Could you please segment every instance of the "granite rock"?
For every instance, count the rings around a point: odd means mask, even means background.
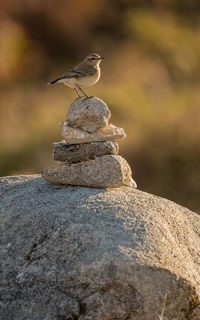
[[[132,178],[132,174],[131,169],[129,165],[125,159],[120,156],[116,155],[105,155],[100,157],[95,158],[94,160],[71,164],[65,163],[43,169],[42,173],[42,177],[48,181],[55,183],[73,185],[78,185],[107,188],[108,187],[118,187],[129,184]]]
[[[56,185],[48,183],[38,175],[6,177],[0,179],[0,265],[0,320],[73,320],[155,320],[161,318],[164,295],[168,293],[163,320],[200,320],[200,312],[197,296],[200,292],[200,277],[199,258],[200,239],[199,235],[200,225],[200,215],[173,202],[130,187],[106,190],[94,188]]]
[[[120,139],[124,139],[126,136],[124,131],[123,128],[118,128],[111,124],[110,124],[103,128],[98,129],[95,133],[89,133],[78,128],[74,128],[70,126],[67,125],[66,122],[61,122],[60,124],[62,128],[62,136],[64,140],[65,143],[69,144],[73,144],[86,143],[98,141],[111,141]]]
[[[80,144],[68,144],[60,142],[58,143],[53,143],[54,156],[54,160],[57,161],[65,162],[65,161],[69,163],[85,161],[86,160],[93,159],[100,156],[108,154],[117,155],[119,150],[119,145],[115,142],[109,141],[105,141],[107,142],[95,142]]]
[[[110,110],[104,102],[98,98],[94,97],[92,97],[88,99],[82,98],[77,99],[72,103],[71,103],[69,107],[68,112],[66,119],[67,124],[70,126],[79,128],[90,133],[96,132],[99,128],[105,127],[108,124],[111,114]]]

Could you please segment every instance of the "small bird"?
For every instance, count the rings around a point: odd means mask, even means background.
[[[86,98],[89,98],[82,88],[91,86],[98,82],[100,78],[100,65],[99,67],[101,60],[105,58],[95,53],[91,53],[93,54],[90,54],[79,64],[65,73],[60,77],[48,83],[48,85],[51,85],[55,83],[63,83],[68,86],[74,89],[80,98],[81,96],[78,90],[79,90],[83,93]]]

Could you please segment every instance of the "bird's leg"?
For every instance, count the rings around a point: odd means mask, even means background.
[[[81,98],[81,97],[77,89],[75,87],[74,89],[76,92],[79,98],[77,99]]]
[[[83,93],[86,98],[89,98],[85,92],[80,88],[82,87],[78,87],[81,92]]]
[[[84,94],[85,98],[85,99],[82,100],[85,101],[85,100],[93,97],[94,96],[87,96],[87,94],[83,91],[81,87],[78,87],[80,91]]]

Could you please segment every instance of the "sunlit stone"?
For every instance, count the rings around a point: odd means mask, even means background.
[[[119,128],[114,126],[115,125],[110,124],[100,129],[93,133],[89,133],[80,129],[76,128],[72,128],[71,126],[68,126],[66,122],[61,122],[60,124],[62,128],[62,136],[66,144],[67,143],[72,144],[85,143],[97,141],[111,141],[120,139],[124,139],[126,136],[124,131],[123,128]]]

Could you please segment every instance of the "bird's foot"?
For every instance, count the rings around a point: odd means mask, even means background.
[[[84,98],[83,101],[87,100],[88,99],[95,97],[93,96],[88,96]]]

